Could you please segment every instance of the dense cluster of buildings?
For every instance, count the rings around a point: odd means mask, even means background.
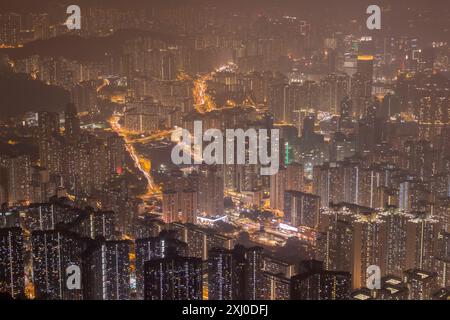
[[[70,101],[62,112],[42,111],[0,120],[0,291],[15,298],[123,300],[134,299],[169,300],[355,300],[448,299],[450,295],[450,46],[448,42],[377,32],[342,31],[332,24],[322,30],[314,22],[276,11],[239,13],[209,5],[166,7],[158,5],[150,9],[83,8],[82,29],[70,31],[63,25],[65,13],[0,13],[0,48],[1,68],[67,91]],[[279,171],[269,176],[261,174],[262,163],[250,163],[252,139],[240,141],[246,150],[238,156],[237,147],[226,164],[208,164],[204,161],[176,166],[170,159],[170,133],[181,128],[194,132],[194,121],[201,121],[203,130],[279,131]],[[39,42],[32,54],[8,54],[26,48],[33,40],[51,41],[56,45],[63,35],[80,36],[72,39],[84,47],[87,56],[67,53],[39,54]],[[368,288],[369,270],[374,266],[379,269],[379,288]],[[79,286],[69,286],[67,281],[73,277],[69,270],[79,270]],[[90,52],[91,45],[101,52]]]

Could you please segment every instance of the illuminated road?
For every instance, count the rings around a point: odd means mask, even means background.
[[[218,72],[229,71],[235,71],[238,67],[232,63],[228,63],[217,68],[212,72],[208,74],[200,75],[194,80],[194,87],[193,91],[194,99],[194,105],[196,110],[200,113],[206,113],[216,109],[221,109],[226,106],[218,107],[211,96],[208,92],[208,88],[207,81],[211,80]],[[233,101],[229,100],[227,102],[227,106],[234,106],[237,104]],[[250,103],[252,106],[255,103],[250,99],[246,99],[246,103]],[[184,79],[192,79],[189,77],[183,76]]]
[[[193,90],[195,107],[198,112],[203,113],[211,111],[217,108],[216,107],[211,97],[207,92],[207,81],[211,79],[213,74],[208,74],[200,76],[199,78],[194,81],[194,88]]]
[[[97,87],[96,92],[98,93],[105,87],[110,85],[110,81],[107,79],[103,79],[103,80],[102,84]]]
[[[119,123],[120,116],[114,115],[108,120],[112,129],[119,135],[123,138],[125,143],[126,149],[130,155],[134,162],[136,167],[144,176],[147,181],[147,192],[139,197],[144,200],[154,197],[159,197],[161,192],[159,187],[154,181],[150,174],[151,166],[151,161],[138,154],[136,150],[133,145],[133,142],[127,137],[127,133],[121,126]]]

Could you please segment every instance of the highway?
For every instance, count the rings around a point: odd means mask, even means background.
[[[145,178],[147,182],[147,192],[139,197],[142,199],[147,200],[154,197],[160,197],[161,191],[159,186],[155,183],[151,174],[151,160],[146,158],[139,154],[137,152],[133,144],[134,142],[130,139],[129,139],[127,131],[123,129],[119,122],[121,116],[113,115],[109,120],[111,127],[119,136],[123,137],[125,144],[126,149],[130,156],[133,160],[136,168],[142,173]]]

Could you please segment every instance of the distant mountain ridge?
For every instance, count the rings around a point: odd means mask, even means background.
[[[153,32],[134,29],[128,29],[124,30],[119,30],[110,36],[102,37],[90,37],[88,38],[75,35],[67,35],[53,38],[46,40],[38,40],[30,42],[19,48],[12,48],[0,49],[0,54],[6,54],[14,60],[28,57],[32,55],[48,56],[53,57],[64,57],[72,60],[81,61],[101,61],[106,53],[114,54],[119,52],[122,48],[122,44],[127,40],[139,37],[152,37],[156,39],[172,40],[176,38],[170,35]]]
[[[17,74],[6,71],[0,71],[0,117],[3,118],[12,116],[16,116],[29,111],[60,111],[64,110],[64,106],[70,101],[70,93],[62,88],[48,85],[40,81],[32,80],[27,74]]]

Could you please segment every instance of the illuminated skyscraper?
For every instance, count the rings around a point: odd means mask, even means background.
[[[26,228],[33,231],[39,230],[41,231],[50,230],[54,230],[59,223],[70,223],[79,217],[81,212],[85,212],[80,209],[73,207],[71,203],[65,202],[64,198],[59,199],[55,197],[51,197],[47,203],[33,204],[27,206],[24,210],[25,215],[24,222]]]
[[[31,14],[31,17],[32,29],[34,29],[34,39],[37,40],[41,39],[44,40],[50,38],[50,15],[46,13],[41,13],[37,14]]]
[[[170,227],[177,231],[177,238],[182,241],[188,244],[188,256],[200,258],[204,261],[208,260],[208,253],[210,249],[217,248],[232,249],[234,243],[234,239],[217,233],[215,230],[201,227],[190,223],[185,224],[177,223],[173,223]]]
[[[449,287],[450,285],[450,258],[448,257],[442,257],[440,258],[436,258],[435,263],[435,268],[437,275],[437,282],[439,287]]]
[[[437,244],[435,267],[438,277],[438,285],[441,287],[450,287],[450,232],[441,231],[438,236]]]
[[[119,176],[123,174],[125,169],[126,154],[126,150],[124,142],[122,137],[115,135],[111,135],[107,140],[107,152],[109,164],[109,169],[112,177]]]
[[[280,168],[276,174],[270,176],[270,202],[271,208],[279,210],[284,210],[284,194],[286,190],[287,172],[286,168]]]
[[[448,106],[450,98],[448,94],[448,79],[441,74],[426,73],[424,77],[417,79],[414,84],[418,101],[415,106],[415,113],[418,117],[419,127],[419,136],[420,140],[425,140],[436,144],[438,137],[441,133],[450,123],[450,119],[448,115]]]
[[[33,275],[33,281],[35,288],[36,299],[55,300],[79,300],[83,299],[83,294],[81,289],[68,289],[66,284],[68,276],[66,272],[67,268],[71,266],[77,266],[82,268],[82,258],[83,244],[79,238],[74,234],[53,230],[47,231],[33,231],[31,235]]]
[[[352,223],[354,218],[350,211],[344,210],[337,212],[333,210],[324,209],[321,213],[321,230],[323,230],[318,239],[318,244],[317,259],[324,262],[324,267],[326,270],[351,272],[352,268],[352,257],[350,253],[353,249],[353,230]]]
[[[113,240],[115,233],[115,227],[118,219],[116,213],[112,211],[98,211],[91,213],[89,218],[90,220],[91,231],[90,236],[94,239],[99,237],[103,237],[107,240]]]
[[[357,59],[357,73],[352,77],[351,82],[351,96],[352,104],[353,116],[357,118],[361,117],[365,112],[368,107],[371,100],[372,93],[373,73],[373,63],[374,57],[371,55],[359,55]]]
[[[320,103],[321,107],[333,114],[338,114],[341,102],[348,94],[349,85],[350,79],[346,74],[336,74],[334,73],[327,76],[321,80],[320,85],[320,97],[321,101]]]
[[[91,242],[87,250],[84,254],[84,270],[84,293],[86,299],[95,300],[126,300],[130,299],[130,277],[131,273],[130,262],[130,258],[131,242],[126,240],[114,241],[106,241],[99,239]]]
[[[174,54],[167,52],[162,56],[161,69],[161,80],[175,80],[177,73],[176,58]]]
[[[17,204],[26,202],[31,199],[31,181],[32,177],[31,168],[31,161],[29,155],[24,155],[12,158],[7,160],[7,182],[8,180],[7,188],[8,202],[11,204]]]
[[[138,299],[144,299],[144,265],[146,261],[158,259],[162,259],[174,253],[180,256],[187,256],[187,244],[174,238],[174,235],[169,232],[163,232],[157,237],[145,238],[136,240],[135,244],[136,252],[136,273],[137,295]]]
[[[351,128],[352,112],[352,102],[348,95],[340,101],[340,110],[339,108],[340,119],[339,126],[340,130],[346,129],[347,128]]]
[[[313,193],[319,196],[321,200],[321,206],[327,209],[330,205],[330,203],[338,203],[343,201],[343,189],[342,185],[343,181],[343,170],[341,170],[340,165],[335,163],[326,163],[321,166],[315,166],[313,170]]]
[[[218,216],[223,215],[223,211],[224,185],[222,177],[220,172],[217,167],[206,166],[201,168],[199,173],[198,192],[198,201],[199,211],[205,213],[210,216]]]
[[[74,104],[70,103],[66,105],[66,108],[64,113],[65,117],[64,130],[64,135],[68,142],[73,143],[77,142],[80,137],[80,121],[77,112],[77,108]]]
[[[208,262],[208,279],[209,287],[208,298],[212,300],[256,300],[264,298],[265,286],[265,280],[262,275],[263,261],[262,248],[258,247],[246,248],[237,244],[233,250],[229,250],[218,248],[214,248],[209,251],[210,255]]]
[[[61,172],[61,152],[60,143],[59,114],[51,112],[38,112],[38,128],[39,150],[40,165],[49,170],[50,174]]]
[[[260,247],[254,247],[246,249],[246,257],[247,261],[246,268],[246,276],[247,280],[246,287],[247,298],[250,300],[256,300],[261,299],[262,295],[262,291],[263,281],[261,273],[263,266],[263,260],[262,252],[264,250]]]
[[[385,249],[386,256],[381,262],[383,266],[382,269],[385,270],[385,274],[399,277],[403,277],[403,273],[406,263],[406,250],[407,228],[408,221],[413,217],[405,213],[405,212],[394,207],[389,207],[379,213],[382,219],[386,224],[386,230]]]
[[[415,269],[413,268],[434,272],[434,256],[436,248],[436,242],[440,228],[439,223],[435,218],[422,213],[417,213],[414,218],[409,220],[407,226],[406,255],[406,269]]]
[[[360,195],[359,193],[361,180],[360,177],[361,168],[362,166],[360,161],[346,161],[342,164],[343,176],[343,192],[344,202],[356,204],[360,204]]]
[[[320,197],[316,195],[304,193],[296,191],[285,191],[284,209],[285,221],[296,227],[299,226],[304,226],[317,229],[319,222]]]
[[[372,82],[373,76],[373,71],[374,57],[370,55],[359,55],[357,59],[357,73],[359,73],[368,81]]]
[[[188,223],[196,223],[197,214],[198,210],[198,195],[196,191],[191,189],[184,189],[186,190],[177,191],[169,190],[163,192],[163,215],[165,223],[179,222]]]
[[[186,189],[181,192],[180,197],[180,203],[182,219],[181,222],[193,223],[197,223],[198,203],[198,195],[196,190],[190,189]]]
[[[368,267],[373,265],[380,266],[385,260],[385,253],[384,251],[386,226],[377,213],[373,212],[371,213],[362,213],[358,215],[353,223],[353,235],[352,268],[353,288],[357,289],[365,286],[368,276],[367,271]],[[384,274],[385,270],[381,270],[382,274]]]
[[[43,111],[38,113],[38,130],[39,140],[46,139],[59,134],[59,116],[56,112],[51,112]]]
[[[436,273],[431,272],[419,269],[409,269],[404,272],[404,278],[408,288],[409,292],[409,300],[430,300],[433,294],[437,289],[437,277]]]
[[[286,278],[283,274],[275,274],[268,272],[262,272],[263,286],[263,295],[262,299],[267,300],[291,300],[291,279]]]
[[[103,238],[109,240],[113,240],[116,235],[116,226],[118,218],[116,213],[112,211],[88,211],[84,216],[86,220],[84,221],[80,221],[86,229],[83,235],[92,238],[90,239]]]
[[[434,161],[433,157],[433,144],[429,141],[423,140],[418,141],[407,141],[404,145],[404,151],[407,156],[407,167],[411,173],[416,175],[421,179],[428,180],[432,176],[433,172]]]
[[[31,230],[42,230],[40,231],[49,230],[53,230],[55,227],[55,225],[58,221],[58,215],[56,211],[56,207],[52,204],[48,203],[49,204],[33,204],[28,207],[26,211],[26,217],[25,222],[27,227]]]
[[[170,255],[164,258],[146,261],[144,265],[144,296],[145,300],[202,300],[203,280],[203,268],[201,259],[190,257],[183,257],[175,255]]]
[[[263,270],[269,273],[274,274],[280,274],[280,273],[285,277],[289,279],[295,274],[296,270],[296,265],[293,263],[288,262],[274,257],[269,255],[264,255],[263,258]]]
[[[381,267],[384,275],[384,265],[381,263],[385,261],[386,225],[379,215],[373,209],[347,204],[341,204],[334,207],[335,211],[324,210],[322,213],[324,220],[328,221],[328,225],[318,240],[319,245],[318,258],[324,260],[324,266],[327,270],[351,272],[352,276],[352,286],[354,290],[364,286],[367,276],[367,268],[371,265],[376,265]]]
[[[286,168],[287,169],[286,176],[286,190],[293,191],[303,191],[304,189],[304,167],[302,164],[296,163],[289,163]]]
[[[103,238],[107,240],[114,240],[116,235],[115,228],[117,221],[117,214],[112,211],[94,211],[90,209],[76,211],[72,209],[72,218],[66,225],[69,229],[83,237],[94,239],[99,238]],[[57,207],[55,211],[57,217],[60,211]]]
[[[233,251],[221,248],[214,248],[209,251],[208,268],[208,300],[233,300],[234,296],[234,290],[237,290],[233,286],[233,278],[235,270],[234,264],[236,263],[233,257]]]
[[[347,272],[328,271],[324,270],[322,262],[313,260],[303,262],[302,269],[298,275],[291,278],[291,300],[346,300],[350,298],[351,284],[351,274]]]
[[[21,25],[22,25],[21,20],[21,15],[14,13],[2,13],[0,16],[0,45],[11,46],[15,46],[19,44],[20,39]]]
[[[269,102],[270,108],[276,120],[280,121],[291,122],[292,115],[294,106],[290,103],[289,99],[290,87],[288,84],[282,83],[271,86]]]
[[[168,190],[163,192],[162,201],[163,214],[163,218],[166,223],[171,223],[177,221],[179,221],[178,214],[179,216],[179,208],[178,193],[172,190]]]
[[[8,293],[13,297],[18,297],[24,293],[25,278],[24,269],[24,242],[22,229],[18,228],[9,228],[1,229],[0,227],[0,292],[4,292]]]

